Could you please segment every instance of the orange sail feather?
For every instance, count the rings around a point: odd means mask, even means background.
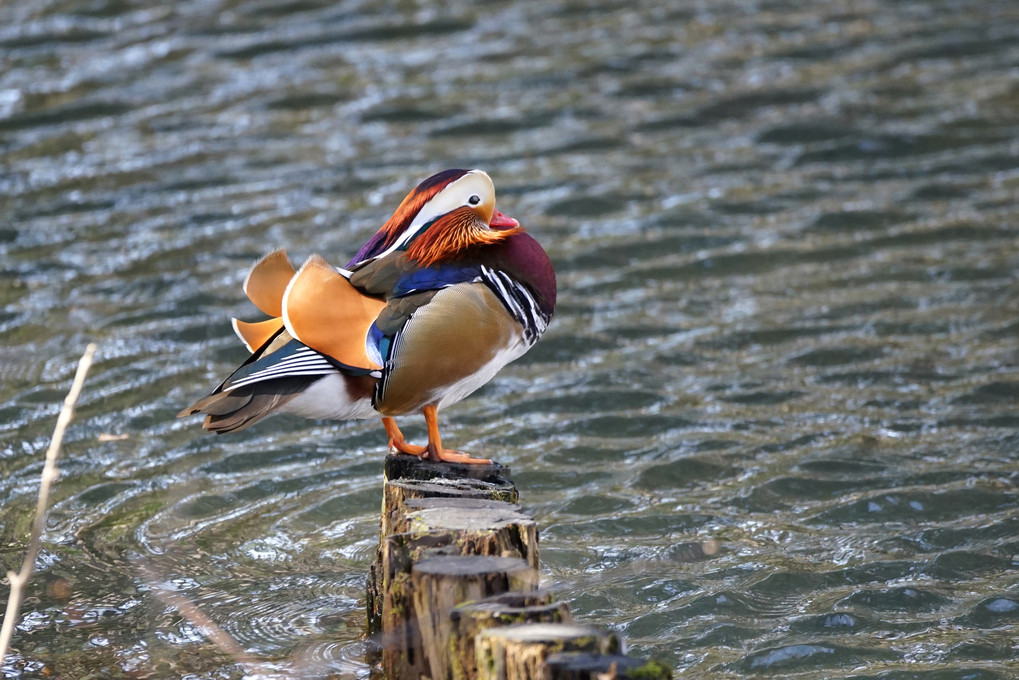
[[[285,249],[280,248],[266,255],[254,265],[244,283],[243,288],[245,293],[258,309],[267,314],[274,317],[282,317],[282,299],[287,287],[295,272],[287,256]]]
[[[254,352],[285,326],[281,318],[273,318],[259,322],[247,322],[234,318],[230,320],[236,335],[240,338],[250,352]]]
[[[351,367],[377,370],[383,368],[368,357],[365,344],[368,330],[387,303],[382,300],[363,295],[321,257],[313,254],[291,280],[283,297],[283,316],[285,327],[300,342]]]

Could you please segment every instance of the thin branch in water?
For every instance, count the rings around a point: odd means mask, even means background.
[[[34,571],[35,562],[41,549],[41,538],[44,530],[51,486],[58,476],[59,472],[56,464],[66,429],[73,418],[75,405],[82,390],[85,378],[91,366],[96,348],[95,343],[89,343],[79,362],[71,388],[63,403],[49,447],[46,453],[34,521],[31,531],[28,549],[19,573],[7,572],[10,585],[10,594],[0,634],[0,664],[5,659],[14,630],[20,615],[20,609],[24,596],[26,587]]]
[[[200,629],[213,644],[249,672],[258,665],[258,660],[246,651],[226,632],[201,611],[201,609],[185,596],[158,585],[156,573],[147,566],[139,565],[138,569],[149,586],[153,595],[164,604],[176,610],[193,625]]]

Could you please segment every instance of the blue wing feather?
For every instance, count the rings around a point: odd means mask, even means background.
[[[479,280],[482,272],[480,265],[468,264],[446,264],[425,268],[415,269],[401,276],[394,287],[391,297],[396,298],[418,292],[429,290],[436,290],[460,283],[469,282]]]

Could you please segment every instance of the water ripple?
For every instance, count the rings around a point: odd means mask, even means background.
[[[1016,8],[1009,1],[793,4],[725,1],[682,7],[642,1],[584,6],[552,0],[438,7],[234,0],[162,5],[101,0],[80,5],[0,3],[0,143],[6,163],[0,177],[0,331],[0,559],[18,563],[49,433],[82,347],[95,339],[101,350],[68,437],[36,582],[5,677],[232,677],[242,670],[192,623],[152,594],[165,586],[186,597],[259,659],[250,677],[366,676],[361,643],[363,577],[374,548],[384,434],[375,422],[329,425],[279,417],[232,437],[206,437],[174,414],[244,358],[225,319],[252,313],[239,290],[246,267],[272,246],[341,260],[378,227],[415,180],[443,167],[484,166],[500,186],[500,205],[545,242],[559,273],[560,305],[546,339],[474,397],[443,414],[448,442],[511,464],[524,502],[541,522],[544,577],[580,618],[622,629],[637,652],[658,655],[684,673],[733,676],[1004,678],[1015,618],[1017,363],[1017,163]],[[424,438],[421,419],[407,418],[408,438]]]

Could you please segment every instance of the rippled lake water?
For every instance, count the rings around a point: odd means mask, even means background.
[[[658,656],[690,678],[1015,678],[1019,616],[1019,413],[1019,6],[1013,0],[795,3],[784,1],[450,3],[238,0],[6,0],[0,17],[0,567],[13,568],[22,557],[46,444],[78,358],[88,340],[101,348],[66,445],[39,566],[5,678],[240,678],[245,672],[156,593],[183,595],[257,659],[250,677],[363,677],[363,582],[376,540],[385,436],[377,422],[336,425],[277,416],[237,435],[214,437],[173,416],[244,358],[227,318],[254,315],[239,289],[249,263],[276,246],[344,263],[419,179],[446,167],[483,167],[496,180],[500,209],[522,220],[546,246],[559,272],[560,307],[545,340],[473,398],[443,412],[449,444],[511,465],[524,503],[540,522],[544,579],[584,620],[618,628],[636,653]],[[411,417],[404,432],[421,439],[424,423]]]

